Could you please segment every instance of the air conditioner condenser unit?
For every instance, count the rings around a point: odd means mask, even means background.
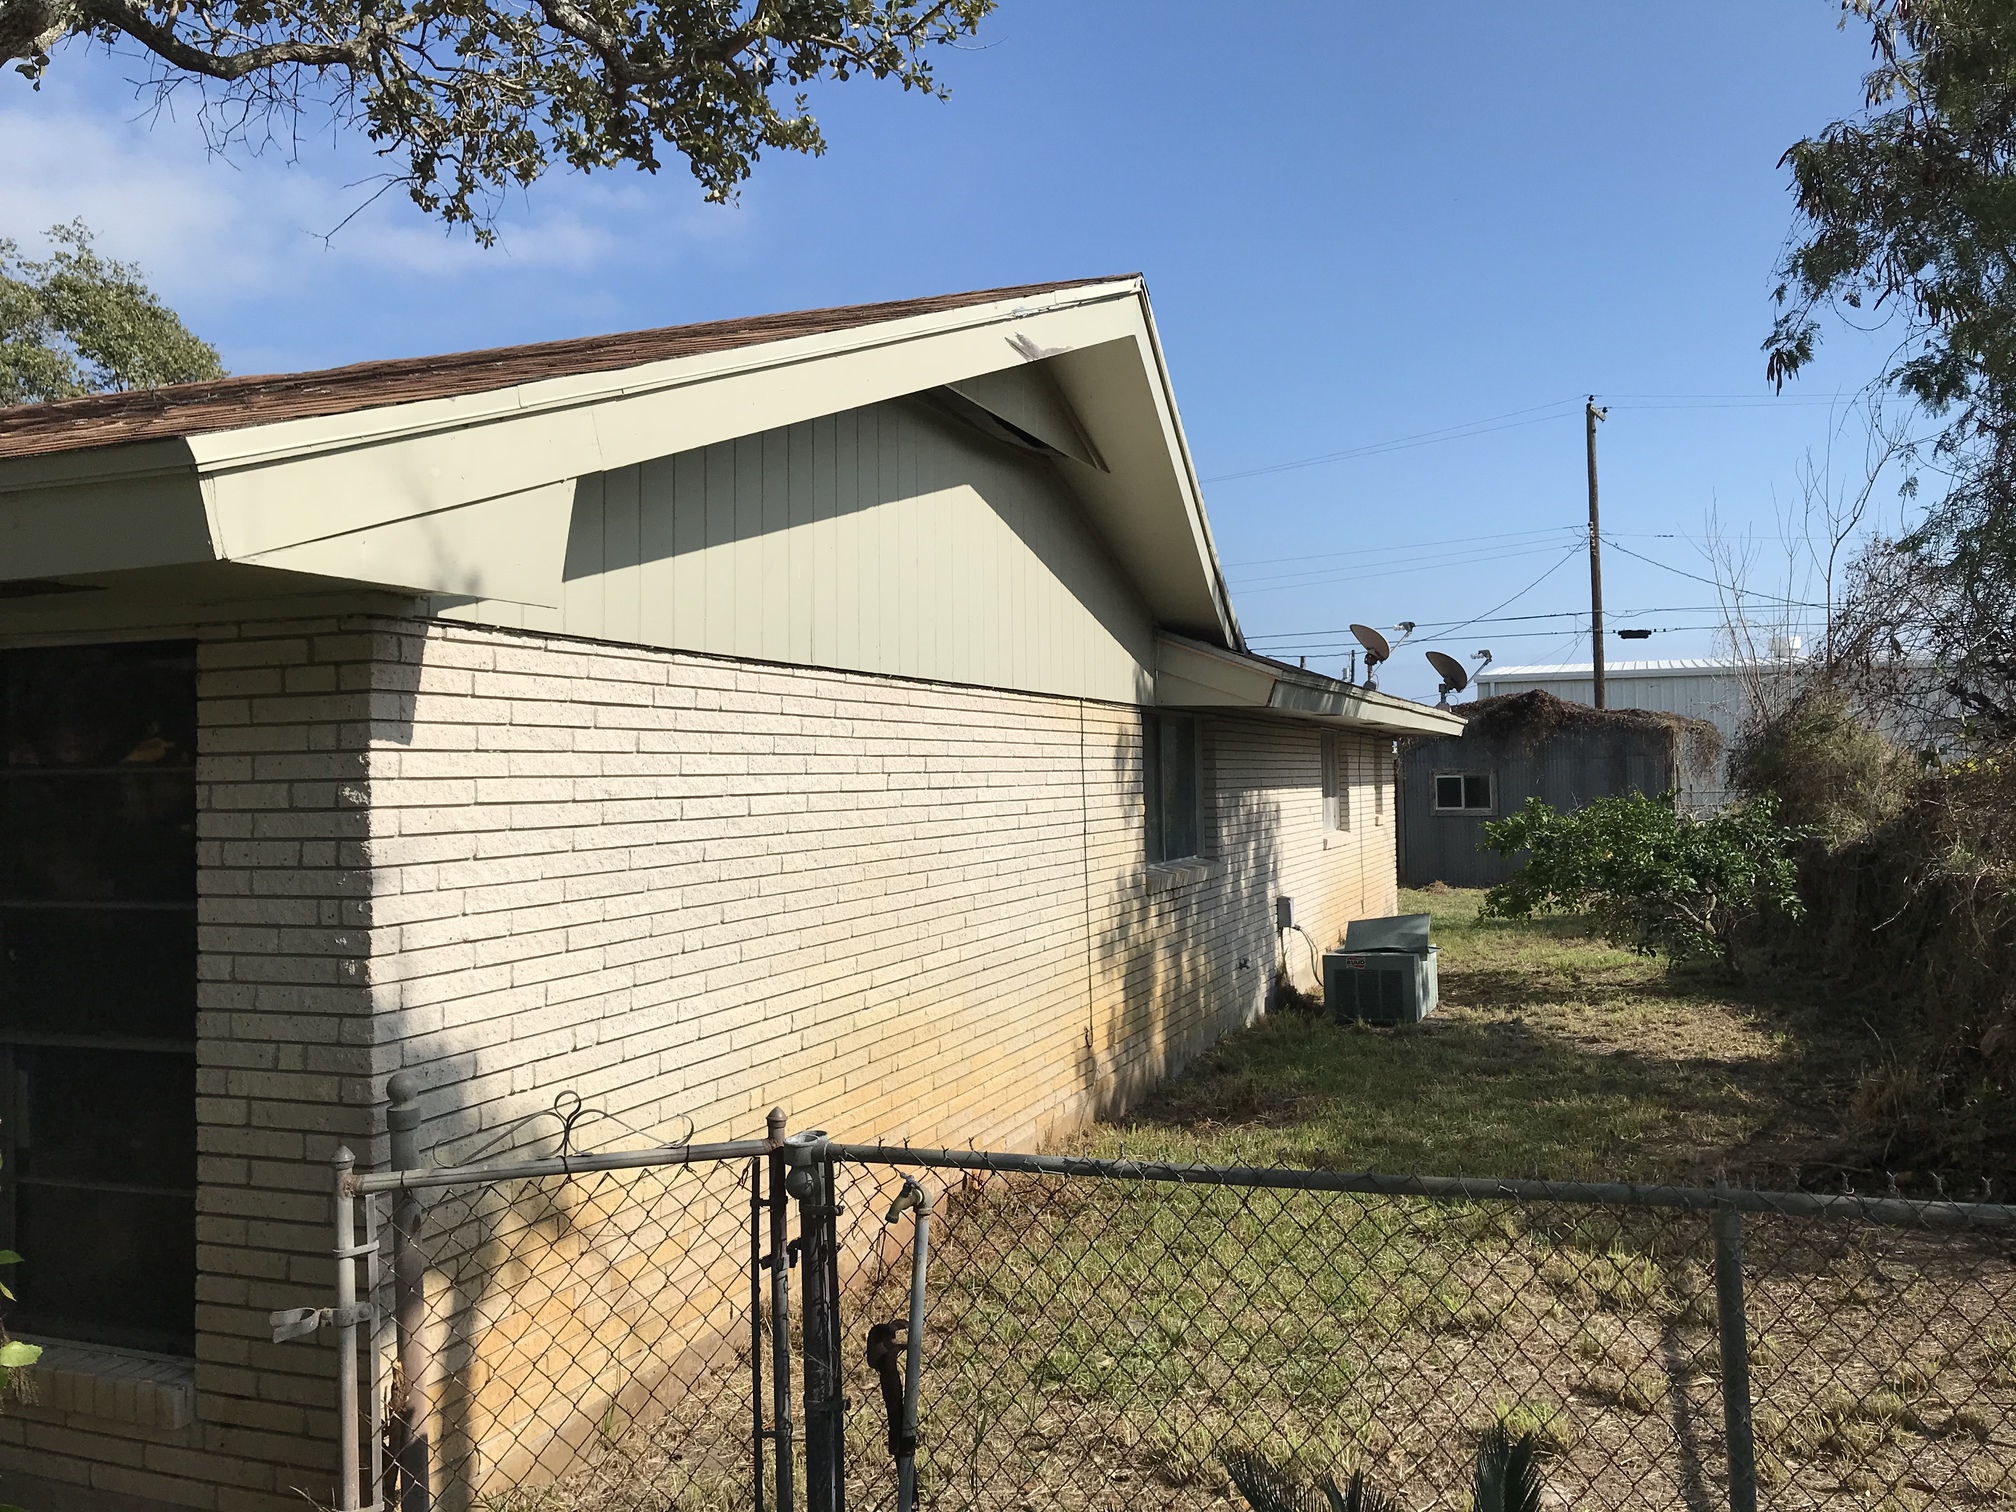
[[[1428,915],[1408,915],[1354,922],[1348,927],[1344,950],[1326,953],[1323,960],[1325,1006],[1338,1021],[1360,1020],[1378,1024],[1411,1024],[1420,1022],[1437,1007],[1439,988],[1437,963],[1438,948],[1428,941]]]

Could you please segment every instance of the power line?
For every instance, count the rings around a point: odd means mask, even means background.
[[[1722,583],[1716,580],[1685,571],[1616,544],[1613,538],[1612,543],[1615,549],[1638,560],[1691,580],[1709,585],[1738,597],[1750,597],[1797,607],[1825,609],[1827,605],[1777,596]]]
[[[1237,586],[1242,596],[1310,588],[1439,570],[1451,567],[1506,560],[1545,553],[1553,548],[1549,545],[1525,549],[1508,551],[1480,551],[1464,554],[1444,554],[1368,572],[1333,572],[1321,574],[1291,574],[1276,578],[1248,580]],[[1582,550],[1579,542],[1572,550]]]
[[[1512,603],[1537,587],[1568,561],[1578,554],[1580,547],[1573,547],[1530,584],[1482,615],[1460,622],[1444,633],[1453,634],[1455,630],[1467,628],[1476,624]]]
[[[1426,539],[1403,542],[1381,547],[1356,547],[1338,551],[1221,564],[1229,572],[1257,566],[1275,565],[1284,562],[1303,562],[1372,555],[1385,555],[1430,546],[1447,544],[1445,539],[1434,541]],[[1521,531],[1481,535],[1468,535],[1463,538],[1469,542],[1500,541],[1554,535],[1564,530],[1580,530],[1574,526],[1554,526]]]
[[[1556,416],[1537,413],[1557,409],[1575,400],[1558,400],[1503,414],[1311,457],[1219,475],[1199,480],[1206,483],[1223,482],[1293,470],[1479,435],[1539,423]],[[1532,419],[1518,419],[1519,416],[1536,416]]]
[[[1423,630],[1436,630],[1471,624],[1494,623],[1512,623],[1565,618],[1582,619],[1586,617],[1585,611],[1577,610],[1501,617],[1482,617],[1469,621],[1445,622],[1421,622],[1416,628]],[[1713,604],[1700,605],[1669,606],[1609,611],[1614,615],[1628,620],[1658,614],[1719,612],[1722,606]],[[1341,637],[1347,633],[1341,630],[1322,629],[1296,632],[1283,632],[1249,636],[1248,641],[1262,641],[1304,639],[1311,637]]]
[[[1458,440],[1541,423],[1563,416],[1546,413],[1580,401],[1580,395],[1515,411],[1309,457],[1202,478],[1203,484],[1234,481]],[[1838,398],[1813,398],[1770,395],[1598,395],[1616,402],[1620,408],[1639,410],[1707,411],[1744,408],[1837,407],[1843,402]]]

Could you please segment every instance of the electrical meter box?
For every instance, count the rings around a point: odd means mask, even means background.
[[[1347,928],[1343,950],[1326,953],[1323,959],[1325,1005],[1339,1021],[1359,1020],[1379,1024],[1418,1024],[1436,1008],[1439,992],[1437,958],[1439,948],[1429,940],[1430,915],[1412,914],[1354,921]]]

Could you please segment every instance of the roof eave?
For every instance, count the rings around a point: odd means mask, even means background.
[[[1465,721],[1452,713],[1317,674],[1289,670],[1266,660],[1165,631],[1157,636],[1157,706],[1232,711],[1288,719],[1354,731],[1397,735],[1462,733]]]

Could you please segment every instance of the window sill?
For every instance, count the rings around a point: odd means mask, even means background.
[[[1198,858],[1177,861],[1146,863],[1144,870],[1144,891],[1151,896],[1181,890],[1207,879],[1214,869],[1210,862]]]
[[[39,1409],[83,1415],[132,1426],[168,1430],[187,1428],[193,1420],[195,1361],[172,1356],[23,1336],[23,1341],[42,1345],[42,1358],[29,1370],[33,1395],[25,1405]]]

